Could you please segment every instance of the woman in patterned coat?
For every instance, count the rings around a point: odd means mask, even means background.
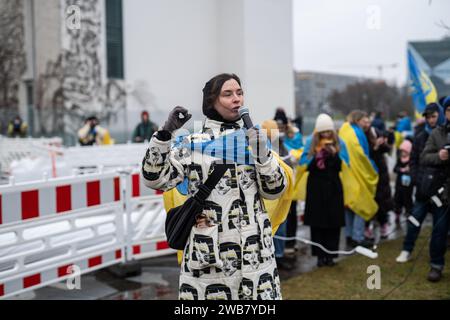
[[[252,161],[247,163],[227,163],[228,169],[208,198],[202,216],[192,228],[189,239],[185,247],[181,267],[179,286],[179,299],[250,299],[281,299],[280,282],[275,260],[271,224],[262,199],[276,199],[283,194],[287,183],[286,174],[266,144],[267,136],[261,131],[253,127],[247,131]],[[152,136],[142,167],[142,174],[148,187],[165,191],[172,189],[186,180],[189,195],[195,194],[198,185],[204,182],[215,166],[223,163],[223,159],[200,152],[189,152],[173,142],[173,133],[192,117],[184,107],[175,107],[163,127]],[[183,144],[202,143],[222,138],[243,128],[244,124],[237,110],[245,103],[240,80],[235,74],[220,74],[208,81],[203,90],[203,112],[205,116],[201,132],[188,135],[183,138]]]

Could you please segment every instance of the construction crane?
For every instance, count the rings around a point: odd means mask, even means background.
[[[398,67],[398,63],[392,63],[390,64],[384,64],[364,65],[345,65],[333,66],[336,68],[376,68],[378,71],[378,75],[381,80],[383,77],[383,71],[388,68],[392,68],[393,69]]]

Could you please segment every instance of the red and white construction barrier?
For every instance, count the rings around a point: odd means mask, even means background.
[[[169,253],[176,252],[170,248],[166,240],[154,240],[147,243],[137,244],[132,245],[132,254],[134,259],[142,259],[154,257],[163,255]]]
[[[164,231],[165,213],[162,197],[145,186],[138,172],[123,172],[119,174],[114,172],[83,175],[32,182],[12,184],[0,187],[0,299],[58,282],[72,276],[63,271],[72,265],[78,265],[82,274],[121,262],[143,259],[168,254],[176,251],[168,247]]]
[[[138,170],[134,170],[129,176],[125,177],[125,181],[126,189],[131,190],[131,193],[126,193],[125,197],[126,219],[127,230],[131,231],[126,234],[127,251],[126,249],[127,260],[140,259],[158,256],[170,253],[175,251],[167,246],[164,228],[165,218],[166,214],[163,203],[162,192],[150,189],[144,185],[143,178]]]
[[[0,186],[0,224],[7,224],[30,219],[65,213],[72,210],[116,202],[121,200],[120,184],[120,177],[116,174],[113,173],[109,174],[96,174],[69,178],[53,179],[50,181],[41,181],[33,183],[23,183],[12,186],[8,185],[4,186]]]
[[[41,272],[31,274],[2,283],[0,283],[0,298],[6,298],[33,289],[37,289],[53,283],[63,281],[75,275],[74,270],[80,270],[80,275],[100,269],[124,261],[122,248],[108,252],[87,258],[76,260],[71,263],[69,263],[51,268]],[[75,269],[75,267],[80,269]]]
[[[135,171],[131,175],[132,185],[131,183],[132,191],[131,195],[133,199],[134,198],[146,196],[149,196],[157,194],[162,194],[162,192],[160,191],[156,191],[145,186],[144,181],[143,183],[143,178],[140,173]]]

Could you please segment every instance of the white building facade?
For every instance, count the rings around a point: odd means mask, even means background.
[[[142,110],[148,110],[153,121],[161,125],[174,105],[182,105],[189,109],[197,120],[202,120],[201,105],[203,84],[216,74],[224,72],[236,73],[242,80],[246,102],[256,123],[274,116],[275,108],[281,106],[292,116],[294,112],[294,93],[292,15],[292,0],[114,0],[21,0],[26,68],[20,79],[19,108],[21,115],[31,124],[36,133],[53,134],[63,132],[66,138],[73,137],[84,116],[96,114],[119,142],[128,140]]]

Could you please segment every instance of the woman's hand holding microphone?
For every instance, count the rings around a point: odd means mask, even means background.
[[[251,153],[254,159],[255,159],[260,163],[264,163],[268,161],[270,155],[268,145],[267,147],[268,138],[264,131],[258,129],[254,127],[247,130],[247,134],[249,142],[249,146],[251,147]]]

